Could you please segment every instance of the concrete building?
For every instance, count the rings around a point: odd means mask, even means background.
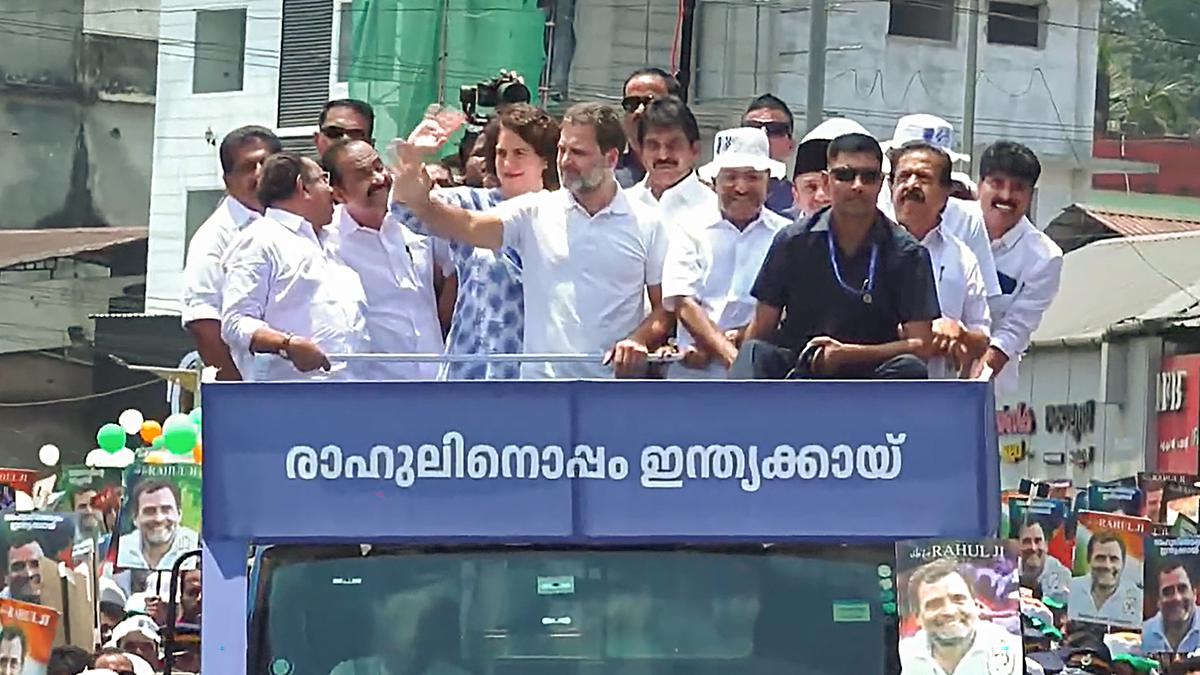
[[[0,217],[0,229],[115,226],[145,226],[148,217],[157,43],[157,0],[12,0],[0,13],[0,130],[0,152],[6,161],[0,171],[0,198],[6,206]]]
[[[980,18],[975,153],[1001,137],[1023,140],[1038,153],[1044,165],[1033,216],[1046,223],[1068,205],[1083,200],[1090,186],[1099,0],[1011,0],[980,3],[989,14]],[[961,0],[892,0],[884,2],[830,3],[824,113],[855,117],[880,138],[889,138],[900,115],[924,111],[944,117],[962,131],[969,10]],[[694,26],[694,82],[689,96],[707,133],[738,121],[747,103],[760,93],[772,92],[789,102],[803,133],[807,86],[808,2],[732,3],[719,0],[697,0]],[[650,0],[644,5],[576,2],[576,48],[571,62],[569,90],[572,99],[603,96],[616,100],[627,73],[642,65],[671,66],[679,3],[672,0]]]
[[[346,96],[345,68],[339,68],[339,50],[346,54],[340,24],[349,22],[350,0],[246,0],[232,3],[201,0],[163,0],[158,65],[158,98],[153,164],[146,310],[178,314],[187,241],[224,194],[216,145],[228,131],[245,124],[258,124],[277,130],[289,150],[310,151],[320,109],[329,98]]]
[[[1076,485],[1128,476],[1143,470],[1198,471],[1196,430],[1200,414],[1200,347],[1200,273],[1193,263],[1200,254],[1200,231],[1169,234],[1121,237],[1096,241],[1065,256],[1061,292],[1036,333],[1030,353],[1021,361],[1019,392],[998,401],[1003,486],[1014,488],[1020,479],[1072,479]]]

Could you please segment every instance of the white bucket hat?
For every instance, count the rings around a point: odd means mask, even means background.
[[[845,118],[831,118],[822,122],[805,135],[799,143],[803,144],[814,140],[831,141],[842,136],[850,134],[859,134],[871,136],[870,132],[858,122]]]
[[[718,132],[714,140],[714,159],[698,169],[699,178],[712,182],[720,170],[726,168],[747,168],[759,171],[769,171],[773,178],[785,178],[787,169],[786,164],[770,158],[768,135],[763,129],[750,127],[738,127]]]
[[[885,152],[897,148],[910,141],[923,140],[946,152],[954,162],[970,162],[970,155],[959,153],[954,150],[954,128],[945,120],[932,114],[913,114],[901,117],[897,123],[892,139],[883,143],[882,148]]]

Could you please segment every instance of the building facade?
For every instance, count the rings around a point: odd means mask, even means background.
[[[1044,168],[1034,208],[1034,219],[1044,224],[1071,203],[1082,200],[1089,188],[1100,0],[980,0],[977,97],[974,154],[1001,137],[1024,141],[1038,153]],[[889,138],[900,115],[925,112],[942,116],[962,132],[970,6],[961,0],[891,0],[884,2],[830,3],[825,78],[825,116],[842,115],[857,119],[881,139]],[[738,122],[747,103],[762,92],[773,92],[788,102],[803,133],[808,75],[809,3],[732,3],[721,0],[697,0],[694,24],[694,79],[689,96],[707,133]],[[576,2],[576,47],[570,65],[570,94],[573,99],[601,96],[618,99],[624,78],[633,69],[647,64],[668,67],[680,60],[672,48],[680,2],[651,0],[642,6]]]
[[[161,47],[158,56],[158,101],[153,163],[146,311],[178,313],[187,243],[224,194],[217,148],[221,138],[232,129],[251,123],[275,129],[288,149],[309,153],[321,108],[330,98],[346,96],[345,68],[338,67],[348,45],[340,26],[350,21],[350,0],[247,0],[228,2],[197,0],[162,0]]]
[[[0,171],[0,198],[6,206],[0,217],[0,229],[17,229],[147,225],[153,137],[158,0],[17,0],[5,3],[0,23],[4,38],[0,43],[0,148],[5,161]]]

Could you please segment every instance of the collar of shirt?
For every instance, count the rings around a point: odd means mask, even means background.
[[[879,243],[884,243],[890,234],[888,225],[889,223],[887,216],[877,209],[876,214],[876,219],[872,226],[867,241],[873,241]],[[813,232],[831,231],[832,216],[833,212],[831,207],[827,207],[817,214],[815,222],[812,225],[810,231]]]
[[[1005,251],[1015,247],[1028,230],[1034,228],[1033,224],[1024,215],[1019,222],[1015,225],[999,239],[992,242],[992,247],[994,251],[999,252]]]
[[[268,218],[282,225],[294,233],[310,238],[315,243],[320,247],[322,244],[321,240],[317,234],[313,225],[300,215],[282,209],[272,208],[268,208],[263,216]]]
[[[729,220],[722,213],[719,219],[712,222],[707,226],[707,229],[727,229],[736,233],[740,236],[749,234],[763,228],[770,228],[771,224],[765,221],[764,213],[768,210],[763,206],[754,220],[744,228],[740,229]]]
[[[691,206],[698,204],[706,197],[712,194],[711,190],[701,183],[695,171],[693,171],[675,185],[664,191],[661,197],[657,200],[660,207],[666,210]],[[638,184],[653,199],[653,195],[649,183],[649,175]]]
[[[568,207],[572,209],[578,209],[586,219],[595,219],[607,215],[626,215],[632,213],[632,208],[624,191],[618,187],[615,195],[610,202],[593,215],[588,213],[587,209],[576,199],[575,195],[565,188],[560,189],[566,196]]]
[[[227,194],[224,201],[224,206],[232,220],[239,229],[244,227],[255,220],[261,217],[259,213],[251,209],[232,196]]]
[[[1169,644],[1166,637],[1165,628],[1165,622],[1160,609],[1160,612],[1145,623],[1144,632],[1147,637],[1153,636],[1159,638],[1163,644]],[[1188,640],[1189,636],[1200,632],[1200,613],[1194,610],[1187,629],[1181,639],[1179,645],[1181,649]]]

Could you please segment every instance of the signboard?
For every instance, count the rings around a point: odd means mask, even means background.
[[[1188,354],[1168,357],[1164,359],[1157,381],[1156,393],[1157,431],[1158,446],[1157,453],[1157,471],[1194,474],[1200,471],[1197,436],[1200,431],[1200,354]]]

